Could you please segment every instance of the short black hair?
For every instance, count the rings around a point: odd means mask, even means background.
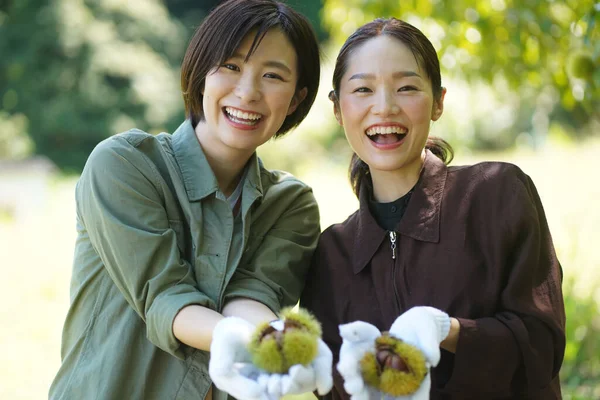
[[[294,112],[286,117],[275,137],[281,136],[296,126],[305,118],[314,102],[318,90],[320,78],[320,56],[318,42],[314,31],[310,23],[304,16],[283,3],[271,0],[228,0],[213,9],[196,30],[189,43],[181,68],[181,83],[187,118],[191,119],[193,126],[205,117],[202,104],[203,97],[202,92],[207,74],[231,57],[249,32],[256,32],[254,39],[247,57],[251,56],[269,30],[275,28],[281,30],[292,44],[296,52],[298,63],[298,79],[295,90],[307,89],[307,95]]]

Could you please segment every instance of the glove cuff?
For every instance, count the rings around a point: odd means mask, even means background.
[[[427,310],[432,317],[434,322],[437,329],[437,333],[438,343],[440,343],[448,336],[451,325],[451,321],[449,315],[445,312],[436,308],[428,306],[423,306],[423,308]]]
[[[438,328],[438,337],[440,344],[448,336],[450,329],[451,325],[451,321],[449,315],[444,312],[440,311],[439,313],[436,313],[435,318],[436,325]]]

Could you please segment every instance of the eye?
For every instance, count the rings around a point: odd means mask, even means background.
[[[275,73],[267,73],[263,75],[265,76],[264,77],[271,79],[277,79],[283,81],[284,79],[279,75]]]
[[[239,67],[237,65],[230,63],[226,63],[222,65],[221,64],[221,68],[225,68],[232,71],[239,71]]]
[[[397,90],[400,92],[407,91],[412,91],[417,90],[417,88],[409,85],[410,86],[404,86]]]
[[[368,93],[372,91],[369,88],[365,87],[359,87],[354,90],[353,93]]]

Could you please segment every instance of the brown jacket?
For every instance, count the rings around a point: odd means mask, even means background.
[[[442,349],[442,360],[432,373],[431,399],[561,399],[558,373],[563,359],[565,344],[565,316],[561,287],[562,275],[540,199],[531,179],[513,164],[492,162],[460,167],[449,167],[428,151],[420,180],[415,188],[402,220],[397,227],[396,259],[392,257],[389,234],[378,225],[368,209],[369,184],[362,186],[359,209],[343,223],[334,225],[323,232],[313,260],[306,287],[301,298],[301,305],[312,311],[322,323],[324,339],[334,353],[334,366],[337,362],[341,342],[337,325],[358,320],[370,322],[382,330],[388,330],[397,316],[413,306],[428,305],[443,310],[460,321],[461,329],[455,355]],[[342,380],[334,367],[333,399],[347,399]]]

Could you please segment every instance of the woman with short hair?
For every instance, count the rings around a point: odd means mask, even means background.
[[[226,316],[239,316],[252,323],[274,319],[280,308],[297,303],[320,230],[318,208],[310,187],[288,174],[266,169],[256,155],[256,149],[271,138],[282,136],[305,118],[316,96],[320,74],[318,41],[307,19],[282,3],[269,0],[231,0],[222,3],[209,14],[192,37],[182,65],[181,80],[187,118],[173,134],[162,133],[155,136],[135,129],[110,137],[98,145],[90,155],[76,189],[78,231],[71,285],[71,303],[62,334],[62,365],[50,389],[51,399],[197,399],[223,398],[227,393],[212,389],[207,365],[215,325]]]

